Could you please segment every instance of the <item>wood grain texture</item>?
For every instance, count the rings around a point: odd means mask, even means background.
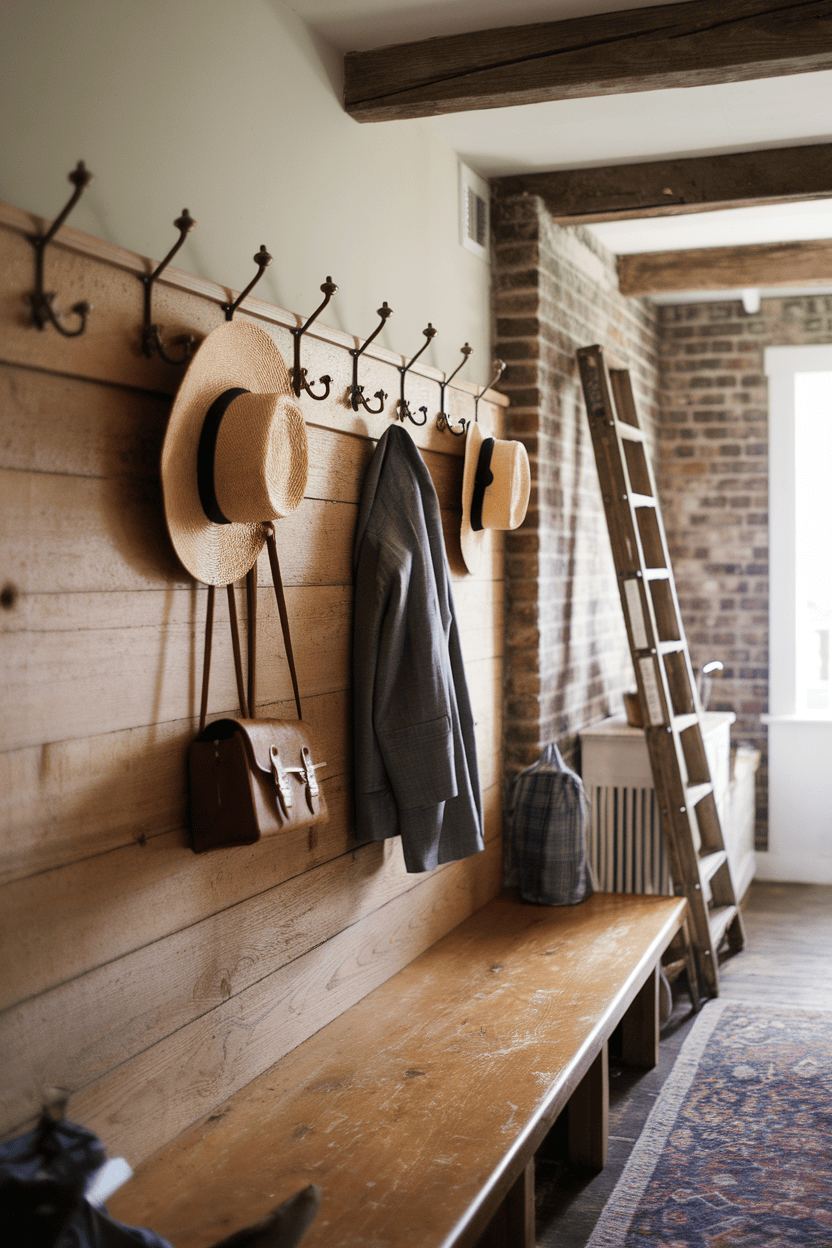
[[[68,865],[103,852],[134,845],[173,831],[184,831],[187,825],[187,797],[184,782],[188,746],[198,726],[195,718],[39,745],[0,753],[0,884]],[[501,771],[498,754],[502,733],[501,660],[484,659],[470,665],[477,682],[472,689],[481,783],[486,790]],[[343,690],[304,700],[304,714],[324,746],[327,760],[326,783],[345,775],[350,765],[351,702],[349,692]],[[295,711],[292,699],[277,703],[259,703],[259,713],[277,719],[294,717]],[[233,713],[232,703],[224,710]]]
[[[832,240],[808,240],[788,243],[695,249],[686,251],[646,253],[620,256],[617,261],[619,288],[622,294],[630,296],[691,290],[717,290],[762,287],[815,285],[832,282]]]
[[[600,1171],[606,1164],[608,1143],[609,1105],[609,1060],[608,1045],[605,1041],[592,1064],[570,1099],[568,1110],[568,1152],[570,1163]]]
[[[294,962],[214,1009],[209,1016],[168,1035],[164,1040],[69,1099],[69,1117],[86,1123],[102,1138],[111,1154],[125,1153],[140,1163],[193,1122],[195,1104],[202,1114],[215,1108],[286,1053],[364,997],[493,896],[499,885],[502,866],[500,841],[496,840],[481,854],[416,879],[416,887],[297,958]]]
[[[2,650],[9,674],[0,694],[0,713],[3,717],[0,748],[10,750],[195,716],[199,709],[200,686],[196,674],[201,662],[205,611],[205,591],[168,590],[138,594],[38,594],[22,596],[2,619]],[[293,635],[305,639],[295,656],[300,686],[307,699],[350,688],[352,589],[347,585],[285,587]],[[291,682],[285,659],[273,591],[258,590],[258,687],[261,701],[276,702],[291,698]],[[209,714],[217,714],[237,704],[229,628],[218,611],[209,694]],[[464,658],[473,661],[502,650],[501,595],[497,595],[500,612],[491,630],[474,607],[459,623]]]
[[[653,973],[644,984],[623,1021],[622,1030],[622,1059],[625,1064],[650,1069],[656,1066],[658,1059],[660,1023],[659,998],[659,968],[658,963]]]
[[[188,747],[199,726],[196,718],[141,726],[127,730],[43,744],[0,753],[0,883],[38,874],[116,849],[143,844],[149,838],[180,830],[187,828],[187,793],[185,783]],[[344,690],[305,700],[304,714],[327,752],[326,782],[344,776],[349,767],[350,695]],[[274,718],[291,718],[295,713],[293,700],[275,704],[261,704],[260,710]]]
[[[554,1119],[578,1085],[679,924],[686,904],[676,899],[597,894],[578,907],[526,907],[507,897],[491,902],[380,987],[295,1050],[158,1155],[111,1202],[116,1217],[153,1227],[183,1248],[201,1248],[249,1221],[311,1180],[323,1187],[325,1200],[307,1243],[335,1248],[371,1243],[380,1248],[473,1244],[518,1177]]]
[[[31,327],[24,302],[33,274],[33,252],[24,234],[41,223],[0,204],[0,256],[6,297],[0,302],[1,518],[3,579],[16,591],[0,616],[0,647],[4,676],[0,708],[0,928],[6,948],[15,948],[0,977],[0,1037],[6,1060],[0,1128],[11,1132],[30,1118],[49,1088],[73,1092],[72,1111],[134,1157],[143,1156],[325,1023],[395,971],[498,890],[500,873],[504,541],[490,534],[480,576],[464,576],[459,551],[463,442],[435,429],[441,372],[418,364],[408,376],[407,398],[430,411],[425,427],[409,426],[438,492],[474,714],[489,850],[425,878],[403,872],[399,842],[368,844],[354,827],[351,788],[352,541],[362,482],[376,443],[396,414],[400,357],[374,345],[362,359],[361,383],[391,395],[382,415],[354,414],[344,401],[355,337],[317,324],[304,341],[304,362],[313,377],[328,371],[337,381],[330,401],[303,400],[311,465],[303,505],[277,528],[305,716],[323,741],[329,822],[254,845],[195,857],[187,844],[186,754],[195,731],[206,590],[191,583],[174,556],[163,519],[158,462],[172,398],[184,370],[140,356],[141,284],[150,262],[65,227],[48,251],[47,276],[61,306],[88,297],[95,305],[86,334],[72,341]],[[154,311],[167,339],[181,332],[206,333],[223,319],[218,305],[234,292],[170,269],[154,295]],[[259,713],[295,717],[266,558],[258,565]],[[217,618],[209,713],[235,713],[237,699],[223,606]],[[239,315],[263,326],[289,361],[294,314],[251,299]],[[448,390],[452,415],[470,417],[478,387],[464,382]],[[482,423],[501,434],[506,399],[490,392],[479,405]]]
[[[832,145],[827,143],[698,157],[514,175],[492,179],[491,191],[501,197],[525,194],[541,196],[554,219],[561,225],[678,215],[699,211],[817,199],[832,196]]]
[[[827,69],[832,65],[832,6],[828,0],[734,0],[729,9],[718,0],[689,0],[683,3],[520,26],[507,26],[346,54],[344,62],[345,109],[358,121],[383,121],[590,96],[723,83]]]
[[[476,1248],[536,1248],[535,1227],[535,1162],[531,1159],[511,1188],[483,1234],[476,1242]]]
[[[233,1017],[232,998],[255,987],[265,1004],[275,989],[274,975],[292,962],[292,984],[303,1009],[317,1019],[314,986],[302,993],[306,971],[294,965],[300,957],[350,929],[357,942],[367,944],[372,916],[425,881],[424,876],[406,874],[399,838],[356,846],[347,852],[148,944],[0,1014],[0,1049],[4,1054],[4,1080],[0,1095],[0,1133],[14,1129],[38,1113],[47,1087],[60,1087],[89,1101],[101,1072],[121,1067],[177,1031],[204,1018],[204,1027],[188,1033],[190,1043],[199,1048],[193,1037],[216,1026],[212,1011],[224,1007],[223,1018]],[[484,795],[487,838],[494,854],[499,852],[500,810],[499,787],[495,784]],[[366,972],[378,983],[378,951],[366,956]],[[249,1079],[260,1072],[252,1052]],[[96,1017],[96,1031],[90,1033],[89,1018]],[[303,1027],[303,1020],[296,1017],[293,1027]]]
[[[338,776],[323,782],[329,813],[329,823],[267,839],[257,844],[195,856],[190,849],[185,826],[32,876],[11,881],[0,892],[0,935],[4,944],[15,946],[16,954],[0,979],[0,1010],[62,983],[104,963],[182,929],[203,918],[351,850],[362,840],[360,829],[354,830],[349,776]],[[482,784],[494,784],[499,761],[480,752],[483,764]],[[62,931],[62,941],[54,941],[54,931]],[[48,913],[48,924],[37,920]]]
[[[53,332],[34,329],[26,302],[33,283],[33,250],[26,237],[27,216],[0,203],[0,265],[10,297],[0,305],[0,361],[173,397],[186,370],[143,356],[139,350],[143,289],[135,274],[148,271],[152,263],[65,226],[49,247],[48,279],[66,305],[85,297],[95,304],[84,335],[68,340]],[[359,379],[368,396],[382,388],[388,396],[381,414],[354,413],[347,399],[353,371],[349,349],[361,346],[363,339],[316,322],[304,338],[304,364],[313,378],[328,372],[334,381],[329,401],[318,404],[303,393],[299,402],[308,424],[377,439],[397,414],[401,366],[406,359],[374,343],[362,354]],[[190,332],[200,339],[225,320],[220,305],[232,293],[219,286],[169,268],[154,288],[154,306],[168,336]],[[456,439],[436,428],[442,372],[418,361],[408,373],[406,395],[414,410],[424,403],[429,416],[424,426],[406,425],[418,446],[448,455],[462,456],[464,439]],[[288,365],[293,360],[290,327],[301,323],[299,316],[250,297],[235,318],[256,322],[271,335]],[[474,398],[483,388],[469,381],[453,380],[446,395],[453,418],[474,416]],[[499,431],[507,398],[489,389],[479,403],[480,420]]]

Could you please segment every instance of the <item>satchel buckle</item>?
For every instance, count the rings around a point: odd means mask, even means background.
[[[327,766],[327,762],[313,763],[311,752],[308,746],[304,745],[301,751],[303,764],[302,775],[307,787],[307,803],[312,811],[312,798],[318,797],[320,790],[315,774],[315,769]]]
[[[314,814],[312,799],[319,796],[320,790],[315,774],[316,768],[328,766],[325,762],[314,764],[309,747],[304,745],[301,750],[301,766],[293,767],[283,767],[277,747],[272,745],[269,750],[269,756],[276,785],[284,808],[287,813],[293,806],[292,790],[289,778],[292,774],[297,775],[306,786],[307,805]]]
[[[274,778],[284,808],[287,812],[293,805],[291,786],[289,782],[289,773],[303,775],[303,768],[286,768],[282,765],[277,747],[273,745],[268,749]]]

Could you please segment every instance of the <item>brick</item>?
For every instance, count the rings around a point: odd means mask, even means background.
[[[507,338],[532,338],[537,339],[540,332],[540,323],[537,318],[527,317],[503,317],[497,319],[496,328],[497,336],[501,341]]]

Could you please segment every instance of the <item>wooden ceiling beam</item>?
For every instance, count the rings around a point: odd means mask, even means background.
[[[523,26],[509,26],[346,54],[345,61],[345,108],[358,121],[386,121],[582,97],[749,80],[832,68],[832,0],[687,0],[681,3]]]
[[[490,180],[492,189],[501,198],[524,193],[541,196],[555,221],[564,225],[677,215],[703,211],[827,198],[832,198],[832,143],[592,168],[514,175]]]
[[[647,253],[619,256],[617,263],[619,287],[622,294],[632,296],[700,290],[728,290],[785,286],[804,286],[832,284],[832,239],[772,244],[696,249],[681,251]]]

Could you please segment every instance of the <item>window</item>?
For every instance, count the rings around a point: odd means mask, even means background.
[[[796,712],[831,712],[830,693],[830,628],[832,624],[832,372],[812,372],[795,374],[795,508]]]
[[[771,714],[832,719],[832,694],[830,640],[832,629],[832,347],[769,348],[765,354],[770,387],[769,475],[770,479],[770,648]]]

